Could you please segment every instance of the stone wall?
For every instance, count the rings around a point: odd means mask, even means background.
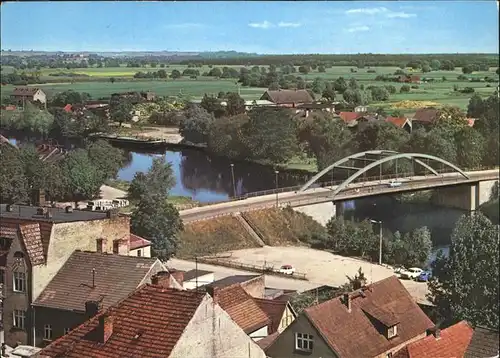
[[[295,207],[293,209],[298,212],[300,212],[309,216],[322,225],[326,226],[327,222],[334,216],[336,215],[336,205],[332,202],[326,202],[324,203],[316,204],[307,206]]]

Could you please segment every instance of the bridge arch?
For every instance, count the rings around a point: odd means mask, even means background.
[[[405,159],[412,160],[430,171],[436,176],[440,174],[433,168],[419,159],[429,159],[441,163],[457,172],[467,179],[469,179],[468,175],[458,167],[451,163],[441,158],[427,154],[415,153],[399,153],[394,151],[376,150],[372,150],[354,154],[341,159],[327,167],[314,176],[299,189],[299,193],[307,189],[319,179],[331,170],[350,160],[360,158],[366,156],[367,154],[382,155],[388,155],[358,170],[338,186],[334,191],[334,195],[335,195],[360,176],[372,169],[384,163],[399,159]]]

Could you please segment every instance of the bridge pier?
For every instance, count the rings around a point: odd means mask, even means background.
[[[484,181],[471,184],[459,185],[451,187],[435,189],[432,201],[433,204],[446,207],[456,208],[469,211],[476,211],[481,205],[490,200],[492,191],[496,184],[496,181],[492,180],[490,181]]]

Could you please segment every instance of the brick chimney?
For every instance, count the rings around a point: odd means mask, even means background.
[[[171,281],[171,274],[167,271],[159,271],[152,277],[151,281],[153,285],[157,285],[166,288],[172,288]]]
[[[109,316],[109,314],[105,313],[99,317],[99,324],[97,330],[98,334],[97,338],[98,338],[99,343],[106,343],[109,339],[113,333],[113,325],[114,321],[113,317]]]
[[[212,298],[214,303],[218,303],[218,296],[220,288],[211,285],[207,285],[206,287],[206,291]]]
[[[174,269],[170,269],[170,275],[182,286],[184,278],[184,273],[183,271],[179,271]]]
[[[351,312],[351,297],[349,293],[344,293],[343,296],[343,300],[345,305],[346,305],[348,312]]]
[[[96,239],[96,252],[99,253],[106,253],[107,251],[107,240],[104,238],[100,238]]]
[[[95,316],[99,311],[101,307],[100,308],[100,303],[96,301],[89,301],[85,302],[85,315],[87,319]]]

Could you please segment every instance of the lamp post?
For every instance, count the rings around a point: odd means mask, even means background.
[[[232,162],[230,165],[231,169],[232,181],[233,193],[233,197],[236,197],[235,183],[234,170],[234,165]]]
[[[383,264],[382,263],[382,221],[370,220],[371,223],[378,224],[379,226],[379,265]]]
[[[279,171],[277,170],[275,170],[275,176],[276,192],[276,207],[280,206],[279,205],[278,196],[278,190],[279,186],[278,181],[278,177]]]

